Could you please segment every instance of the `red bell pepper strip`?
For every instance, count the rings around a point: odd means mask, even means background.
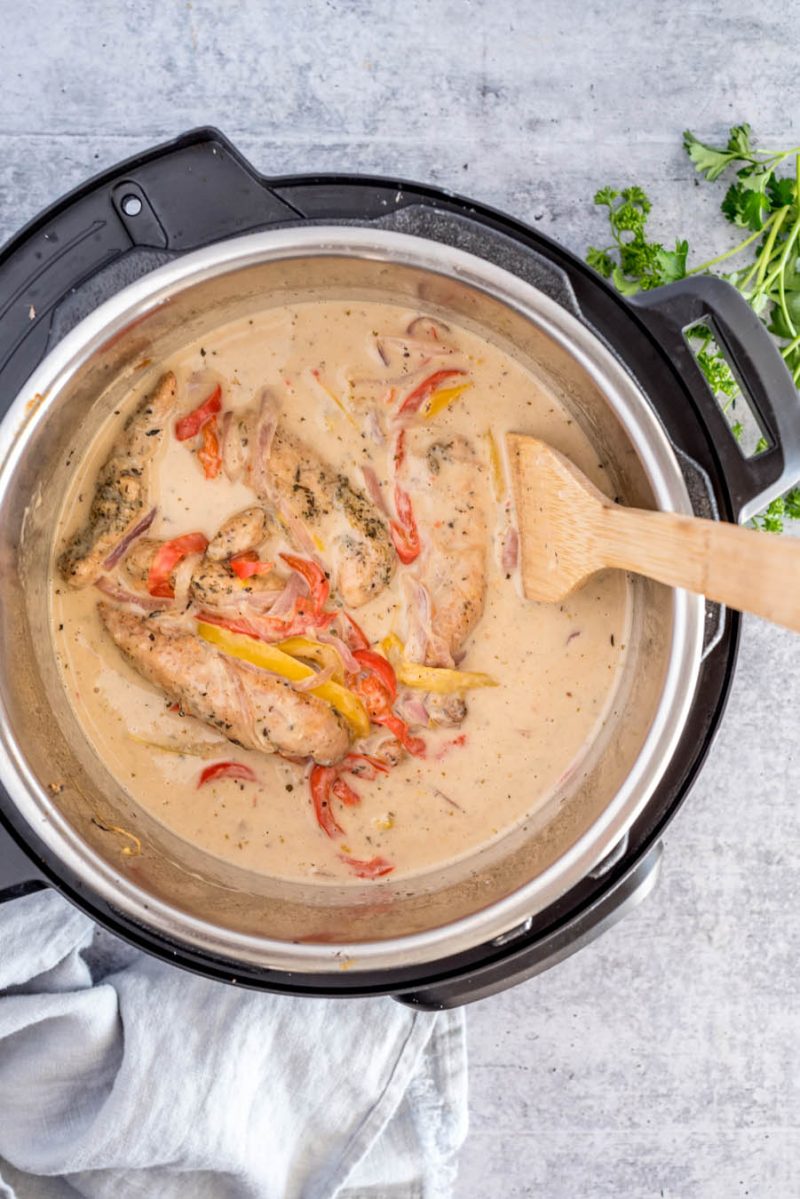
[[[389,774],[389,766],[382,760],[372,755],[357,753],[351,753],[344,759],[343,767],[347,772],[369,781],[374,780],[378,774]]]
[[[255,551],[247,551],[230,559],[230,566],[236,576],[240,579],[245,580],[253,576],[267,575],[273,568],[274,563],[260,561]]]
[[[405,398],[397,411],[397,415],[407,415],[417,412],[422,405],[444,380],[454,376],[465,375],[466,371],[462,369],[443,369],[435,372],[421,383],[410,393]]]
[[[359,795],[343,778],[338,777],[332,785],[331,790],[332,794],[344,804],[348,806],[355,806],[361,803],[361,799]]]
[[[388,875],[396,868],[383,857],[376,856],[369,860],[360,860],[344,854],[339,854],[340,859],[349,866],[357,877],[373,879]]]
[[[349,629],[344,629],[345,637],[352,651],[369,649],[370,643],[361,627],[349,613],[342,612],[349,625]]]
[[[419,556],[421,545],[418,530],[414,516],[410,498],[407,492],[397,484],[395,488],[395,506],[398,519],[390,522],[390,531],[397,554],[403,564],[410,564]]]
[[[147,584],[149,594],[157,597],[174,598],[174,592],[170,583],[170,577],[177,564],[189,554],[204,552],[208,545],[208,540],[202,533],[196,532],[183,535],[166,542],[160,546],[154,557],[149,570]]]
[[[414,756],[423,757],[426,751],[426,744],[421,738],[412,736],[406,723],[392,711],[392,699],[382,679],[373,669],[367,673],[362,673],[357,676],[348,676],[348,686],[359,695],[366,707],[372,722],[388,728],[405,749]]]
[[[233,761],[221,761],[210,765],[203,769],[197,784],[198,788],[208,782],[220,779],[235,779],[244,781],[257,782],[258,778],[252,769],[247,765]]]
[[[322,568],[315,562],[288,554],[281,553],[280,557],[286,562],[289,567],[297,572],[304,578],[308,585],[312,602],[315,610],[319,612],[323,609],[330,593],[330,582]]]
[[[205,425],[215,417],[221,410],[221,386],[217,385],[207,399],[175,423],[175,434],[178,441],[188,440],[196,436]]]
[[[300,611],[286,619],[264,616],[257,616],[257,626],[243,619],[224,618],[214,613],[203,611],[198,614],[198,620],[224,628],[231,632],[245,635],[267,643],[305,634],[311,630],[326,629],[336,617],[336,612],[319,613],[315,611],[306,612]]]
[[[344,834],[344,830],[338,823],[331,809],[331,794],[332,788],[337,779],[338,772],[336,767],[330,767],[315,765],[311,771],[310,780],[310,786],[312,801],[317,822],[329,838],[334,838]]]
[[[403,429],[398,434],[396,441],[394,456],[394,469],[396,473],[401,469],[405,459],[405,430]]]
[[[204,476],[208,479],[216,478],[222,466],[222,462],[216,416],[214,416],[202,427],[202,444],[196,455],[203,468]]]
[[[378,676],[387,692],[392,703],[394,702],[397,696],[397,681],[394,669],[385,657],[371,649],[359,649],[354,651],[353,655],[362,667]]]
[[[426,751],[426,743],[422,738],[412,735],[407,724],[394,713],[389,711],[378,716],[372,717],[374,723],[380,724],[389,730],[406,750],[410,755],[418,757],[425,757]]]

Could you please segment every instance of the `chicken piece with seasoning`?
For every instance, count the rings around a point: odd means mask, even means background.
[[[104,570],[111,569],[122,556],[131,538],[147,529],[156,512],[150,505],[147,470],[161,443],[176,401],[176,376],[169,370],[161,378],[152,393],[145,397],[127,420],[120,436],[99,472],[87,523],[72,539],[62,554],[59,563],[62,576],[71,587],[82,588],[93,584]]]
[[[279,427],[274,432],[266,461],[252,471],[255,486],[264,487],[266,499],[272,503],[298,548],[308,553],[318,553],[333,571],[333,584],[347,607],[357,608],[381,593],[389,585],[396,568],[397,560],[386,519],[363,493],[353,486],[347,474],[335,470],[297,437]]]
[[[295,691],[288,682],[229,657],[195,635],[172,623],[170,617],[139,616],[102,602],[98,606],[100,618],[116,645],[139,673],[180,706],[181,710],[220,731],[232,742],[244,748],[299,757],[309,756],[322,765],[334,764],[346,754],[352,738],[345,720],[327,703],[313,695]]]
[[[414,637],[418,659],[431,666],[451,667],[461,659],[465,642],[483,615],[487,580],[487,520],[486,469],[467,437],[455,434],[444,437],[423,429],[411,429],[406,433],[404,462],[401,473],[403,485],[413,497],[414,512],[422,550],[415,573],[417,589],[409,608],[409,619],[423,627],[423,637]]]

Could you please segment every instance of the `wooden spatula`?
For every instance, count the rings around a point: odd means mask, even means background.
[[[595,572],[608,567],[634,572],[674,587],[684,588],[737,609],[753,613],[800,633],[800,540],[782,539],[736,525],[672,514],[627,508],[609,500],[562,454],[535,438],[515,434],[506,435],[521,541],[522,587],[527,598],[547,602],[559,602]]]

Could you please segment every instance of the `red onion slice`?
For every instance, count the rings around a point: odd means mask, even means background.
[[[382,427],[380,421],[378,413],[375,408],[370,408],[365,419],[365,429],[370,438],[376,445],[380,445],[384,444],[386,438]]]
[[[411,727],[427,727],[429,723],[429,717],[424,701],[418,697],[408,694],[402,694],[394,705],[395,712]]]
[[[134,606],[149,611],[163,610],[171,607],[173,603],[171,599],[135,593],[126,589],[114,580],[106,576],[100,576],[95,583],[95,587],[110,598],[122,603]]]
[[[202,555],[198,554],[190,554],[180,562],[175,572],[174,597],[174,606],[179,611],[184,611],[190,603],[190,590],[192,577]]]
[[[412,320],[406,330],[407,334],[416,338],[439,341],[443,335],[450,334],[450,327],[438,319],[424,315],[420,315]]]
[[[357,674],[362,668],[347,644],[340,636],[328,630],[318,630],[316,636],[318,641],[333,646],[339,654],[342,660],[344,668],[347,673]]]
[[[504,572],[509,573],[516,569],[518,563],[519,549],[519,536],[517,530],[514,526],[509,526],[505,531],[503,538],[501,553],[501,566]]]
[[[294,611],[296,600],[308,593],[308,588],[304,578],[294,571],[288,578],[283,589],[278,595],[266,614],[273,618],[283,619],[289,617]]]
[[[258,413],[255,424],[251,454],[251,464],[254,483],[257,491],[271,498],[272,491],[268,467],[272,443],[277,426],[279,404],[273,392],[266,388],[261,391]]]
[[[122,539],[103,563],[103,569],[110,570],[114,568],[121,559],[134,540],[138,538],[148,530],[154,521],[158,509],[154,506],[148,514],[139,521]]]
[[[380,482],[374,469],[370,466],[362,466],[361,470],[369,497],[378,509],[386,515],[391,516],[382,492]]]
[[[326,667],[304,679],[293,681],[292,684],[293,689],[299,692],[308,692],[322,685],[333,677],[334,671],[333,666],[326,666]]]

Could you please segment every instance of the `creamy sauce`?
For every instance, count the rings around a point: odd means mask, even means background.
[[[525,367],[497,347],[462,329],[452,329],[450,338],[468,367],[471,386],[430,422],[432,428],[469,437],[484,465],[488,576],[484,615],[467,642],[461,669],[489,672],[500,685],[467,693],[468,713],[461,727],[418,729],[428,745],[424,760],[406,756],[389,774],[370,782],[351,778],[362,804],[335,810],[346,834],[334,842],[315,823],[305,766],[234,746],[198,720],[168,710],[168,701],[129,666],[99,623],[95,588],[72,592],[55,573],[52,610],[53,634],[65,689],[93,749],[134,800],[183,838],[244,867],[289,879],[345,880],[353,876],[340,854],[366,860],[380,854],[394,865],[393,878],[428,869],[475,851],[536,812],[581,762],[611,709],[626,641],[630,607],[626,579],[619,573],[599,576],[561,606],[534,605],[521,600],[516,572],[501,568],[502,541],[510,520],[505,465],[493,470],[490,447],[503,445],[506,430],[530,433],[558,447],[606,491],[603,468],[582,430]],[[281,422],[363,489],[359,466],[370,464],[384,485],[391,479],[392,439],[377,445],[366,422],[374,396],[360,397],[352,379],[382,378],[391,373],[375,352],[375,333],[401,338],[415,313],[375,303],[319,302],[268,311],[205,336],[172,362],[183,397],[192,374],[210,370],[222,380],[225,408],[247,407],[266,383],[282,400]],[[152,470],[151,496],[159,511],[148,537],[168,538],[199,529],[211,539],[224,519],[255,502],[250,487],[223,477],[205,481],[192,449],[168,435]],[[78,469],[64,506],[59,545],[86,517],[98,468],[119,430],[122,417],[115,416]],[[354,614],[372,641],[405,629],[402,577],[415,566],[399,567],[391,587]],[[248,764],[259,778],[255,783],[228,779],[197,786],[200,772],[208,763],[231,759]]]

